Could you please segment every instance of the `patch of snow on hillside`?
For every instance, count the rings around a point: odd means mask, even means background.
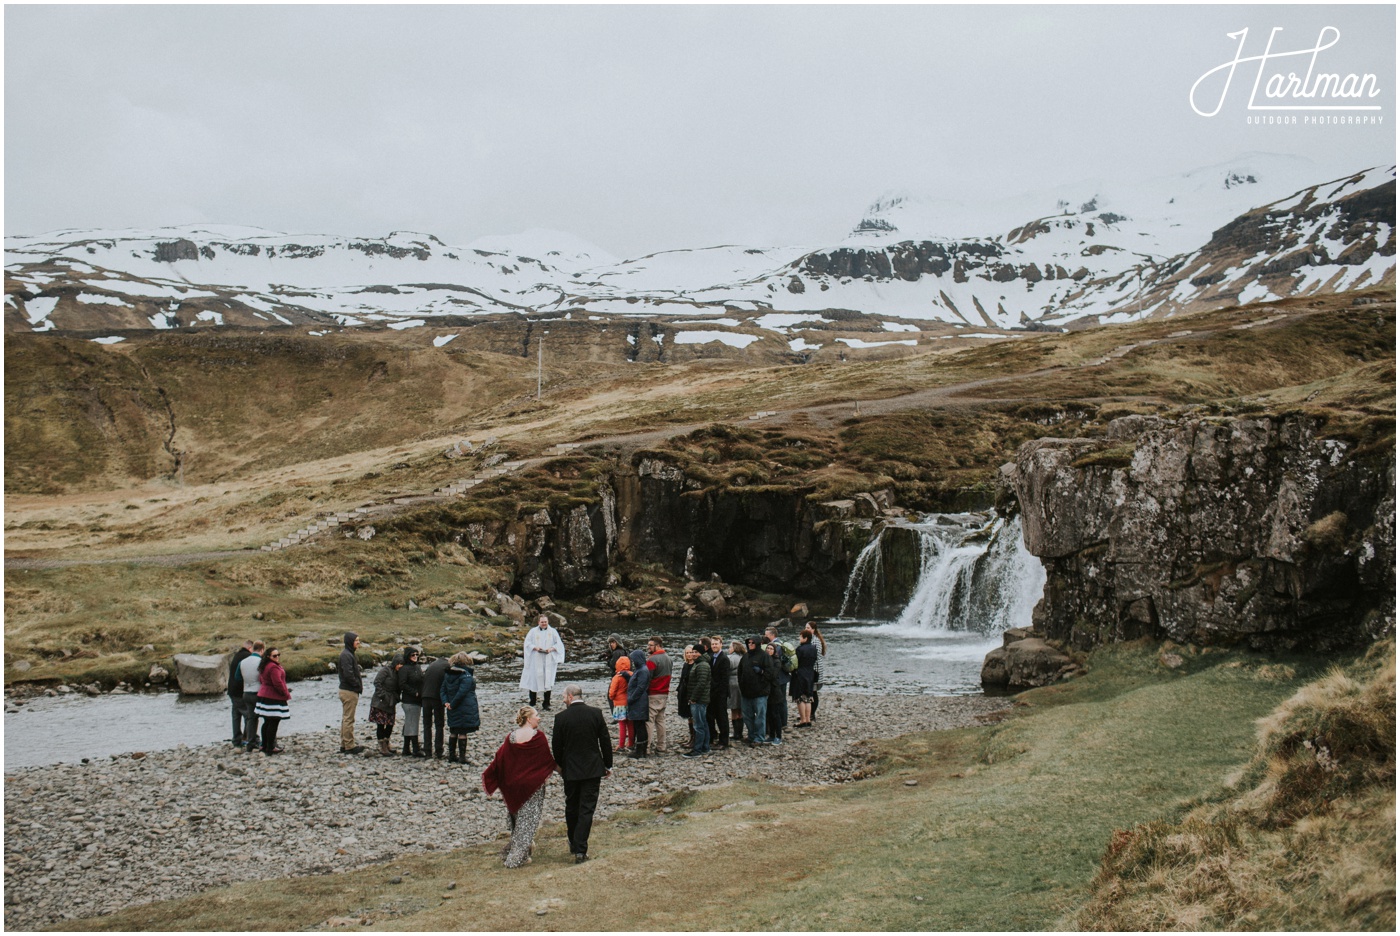
[[[947,339],[975,338],[978,339],[995,339],[1006,338],[1009,336],[993,333],[958,333],[960,334],[938,336],[938,340]]]
[[[676,344],[700,344],[718,341],[729,346],[743,349],[755,341],[759,340],[759,336],[724,332],[702,331],[688,331],[677,333],[674,340]]]
[[[206,321],[211,322],[216,325],[224,325],[223,314],[210,310],[203,310],[197,313],[196,318],[199,321]]]
[[[108,336],[91,339],[93,342],[105,345],[109,345],[121,342],[126,339],[122,336]]]
[[[37,297],[26,301],[25,312],[30,324],[37,325],[48,318],[60,300],[56,297]]]
[[[918,332],[922,330],[917,326],[910,324],[886,321],[880,323],[884,330],[894,332]]]
[[[890,345],[897,345],[916,346],[919,340],[915,339],[899,340],[881,342],[871,342],[856,338],[836,338],[835,341],[847,344],[850,348],[875,348]]]
[[[281,315],[276,312],[269,313],[275,318],[282,323],[286,325],[290,325],[294,324],[292,321]]]
[[[411,320],[388,323],[387,327],[396,330],[401,330],[425,326],[427,324],[425,320],[421,319],[411,319]]]
[[[128,304],[114,297],[97,294],[79,293],[77,297],[77,301],[84,304],[98,304],[113,305],[121,307],[128,307]]]
[[[164,330],[173,328],[178,326],[178,322],[173,315],[168,313],[158,312],[148,318],[153,328]]]
[[[435,347],[443,347],[457,337],[459,335],[455,333],[448,335],[441,335],[434,338],[433,343]]]
[[[636,344],[636,336],[629,334],[626,337],[627,344],[635,346]]]
[[[810,343],[804,338],[796,338],[788,341],[788,346],[793,351],[819,350],[823,345]]]
[[[708,325],[717,325],[729,327],[737,327],[741,324],[737,319],[729,318],[711,318],[713,319],[691,320],[684,320],[678,321],[674,324],[681,325],[691,325],[695,324]]]

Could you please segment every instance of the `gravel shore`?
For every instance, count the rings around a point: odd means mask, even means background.
[[[350,870],[413,852],[450,849],[494,839],[505,830],[505,805],[481,792],[480,773],[508,729],[513,711],[487,711],[471,743],[468,766],[417,758],[339,755],[337,731],[291,736],[281,739],[287,753],[273,757],[246,753],[224,744],[20,770],[5,777],[5,927],[24,930],[153,901],[181,897],[233,882]],[[617,759],[612,777],[604,780],[598,814],[603,817],[665,792],[723,785],[739,778],[757,778],[788,786],[847,782],[869,759],[858,743],[871,738],[972,725],[978,717],[1009,706],[1009,700],[979,696],[943,697],[843,695],[827,691],[812,729],[788,730],[782,747],[734,748],[694,760],[677,757],[677,739],[686,740],[685,722],[669,710],[669,753],[644,760]],[[548,784],[545,820],[563,823],[563,793],[557,774]],[[372,726],[360,725],[361,742],[373,749]]]

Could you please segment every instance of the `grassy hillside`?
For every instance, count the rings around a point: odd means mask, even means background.
[[[1069,921],[1152,928],[1394,926],[1394,835],[1390,828],[1389,851],[1334,848],[1365,830],[1346,818],[1383,790],[1384,772],[1371,771],[1371,785],[1336,789],[1329,805],[1309,815],[1333,817],[1308,833],[1310,869],[1337,883],[1364,865],[1370,875],[1344,908],[1320,901],[1300,906],[1314,891],[1284,875],[1273,875],[1299,912],[1254,916],[1191,916],[1191,904],[1176,902],[1180,916],[1102,916],[1103,866],[1118,866],[1124,832],[1192,820],[1191,805],[1231,795],[1222,782],[1250,770],[1256,719],[1266,716],[1270,736],[1301,718],[1295,696],[1326,664],[1229,653],[1185,654],[1185,664],[1171,670],[1156,647],[1136,643],[1097,651],[1083,680],[1021,695],[1013,716],[993,726],[880,741],[874,775],[846,786],[784,789],[746,781],[654,801],[594,826],[590,863],[573,866],[559,826],[544,827],[531,866],[505,872],[492,845],[401,858],[358,872],[223,887],[189,899],[134,908],[104,918],[64,923],[78,929],[302,929],[344,917],[350,928],[385,930],[1012,930],[1062,928]],[[707,874],[705,900],[647,900],[619,909],[618,888],[634,893],[693,880],[699,867],[753,869],[760,874]],[[1382,739],[1388,749],[1393,803],[1394,730]],[[1389,688],[1393,700],[1392,644],[1375,652],[1390,659]],[[1303,695],[1335,693],[1315,686]]]
[[[1394,449],[1394,292],[1374,292],[1281,302],[1065,334],[1038,334],[960,351],[934,350],[897,359],[758,366],[740,359],[665,364],[626,361],[624,331],[615,323],[563,331],[547,339],[554,362],[543,399],[536,401],[528,358],[507,355],[511,329],[530,348],[530,323],[499,322],[479,331],[488,351],[467,346],[468,333],[441,349],[402,333],[310,335],[233,333],[165,334],[110,347],[42,336],[14,336],[6,345],[6,558],[101,560],[255,548],[327,514],[430,491],[482,468],[483,454],[449,461],[442,449],[462,436],[501,438],[493,453],[517,459],[537,457],[561,441],[590,444],[475,488],[463,498],[402,507],[372,548],[337,537],[273,556],[210,560],[199,574],[101,568],[139,604],[158,592],[169,606],[126,612],[127,643],[190,651],[211,645],[229,629],[224,593],[211,584],[261,574],[260,603],[302,602],[308,617],[366,617],[423,595],[482,600],[510,576],[445,548],[440,530],[483,519],[512,520],[543,505],[588,501],[594,483],[649,450],[684,465],[690,477],[712,487],[792,486],[818,499],[888,488],[902,506],[918,511],[989,503],[997,470],[1026,439],[1101,434],[1112,418],[1131,413],[1218,415],[1304,411],[1356,451]],[[6,678],[22,655],[41,662],[25,679],[81,677],[83,665],[54,657],[88,630],[101,586],[95,572],[54,568],[7,579]],[[98,657],[120,651],[99,641]]]

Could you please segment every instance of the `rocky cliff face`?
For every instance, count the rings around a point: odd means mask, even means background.
[[[805,489],[769,488],[714,490],[687,476],[680,466],[645,456],[630,465],[621,465],[611,478],[599,485],[597,503],[562,510],[543,509],[520,521],[471,524],[466,539],[472,548],[511,562],[516,572],[515,589],[527,597],[543,594],[577,598],[615,584],[620,563],[656,565],[675,575],[706,582],[715,574],[725,582],[769,592],[840,598],[854,556],[871,536],[871,517],[882,509],[872,495],[859,502],[808,503]]]
[[[1395,547],[1394,452],[1356,453],[1344,442],[1319,437],[1317,422],[1305,416],[1171,422],[1134,416],[1111,423],[1107,440],[1043,439],[1024,444],[1007,476],[1022,507],[1026,546],[1046,564],[1048,579],[1035,624],[1045,635],[1080,647],[1150,635],[1206,644],[1245,642],[1259,648],[1328,648],[1362,644],[1394,630]]]

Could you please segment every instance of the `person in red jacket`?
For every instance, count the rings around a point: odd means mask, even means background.
[[[280,651],[276,648],[269,648],[264,655],[259,667],[260,684],[255,705],[255,712],[262,720],[262,749],[266,755],[283,753],[283,748],[276,746],[276,737],[280,721],[290,717],[289,704],[291,692],[287,684],[285,671],[280,662]]]
[[[665,725],[666,705],[672,676],[672,661],[665,651],[661,637],[652,637],[648,643],[648,657],[645,665],[652,672],[648,690],[648,720],[651,730],[651,750],[654,755],[662,754],[665,746],[666,732]]]

